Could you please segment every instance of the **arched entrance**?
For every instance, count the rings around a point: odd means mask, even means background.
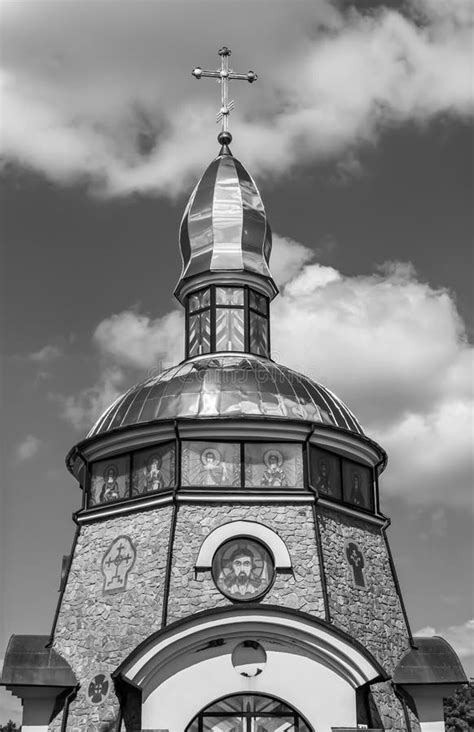
[[[286,701],[292,715],[295,709],[306,724],[298,732],[314,729],[320,732],[330,732],[333,727],[355,727],[357,721],[356,690],[376,679],[386,679],[385,672],[366,649],[340,631],[322,621],[297,612],[278,608],[261,606],[248,608],[232,607],[196,615],[152,635],[131,653],[114,674],[118,684],[127,686],[140,696],[141,727],[147,729],[165,729],[171,732],[183,732],[208,706],[210,701],[242,696]],[[263,648],[266,658],[258,674],[253,674],[260,661],[249,668],[238,652],[242,646]],[[220,725],[225,732],[248,732],[246,727]],[[266,725],[270,731],[285,730],[282,721],[278,727]],[[288,731],[299,729],[291,722]],[[211,732],[211,725],[201,731]]]
[[[229,696],[214,702],[199,713],[187,727],[185,732],[277,732],[314,732],[308,724],[296,711],[285,703],[279,700],[266,695],[250,694],[240,694]]]

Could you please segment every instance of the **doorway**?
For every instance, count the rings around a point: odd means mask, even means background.
[[[226,697],[210,705],[200,712],[186,728],[186,732],[314,732],[308,724],[297,712],[285,703],[277,699],[265,695],[245,694],[240,694]]]

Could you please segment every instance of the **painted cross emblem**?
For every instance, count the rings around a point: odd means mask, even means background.
[[[90,681],[87,692],[89,698],[92,703],[97,704],[101,703],[108,695],[110,685],[108,680],[104,674],[98,674]]]
[[[232,137],[228,129],[228,118],[235,105],[234,100],[228,100],[228,82],[231,80],[243,80],[252,83],[257,80],[258,76],[255,72],[251,70],[244,74],[235,73],[229,66],[230,49],[225,46],[217,51],[221,58],[221,68],[217,70],[207,70],[197,67],[192,71],[192,75],[197,79],[205,77],[216,78],[221,85],[221,107],[215,121],[221,122],[221,132],[218,137],[220,144],[230,144]]]
[[[110,594],[126,590],[128,575],[135,561],[136,553],[135,547],[128,536],[120,536],[112,542],[104,556],[102,562],[102,572],[104,577],[103,594]]]
[[[364,571],[365,562],[364,555],[355,542],[349,542],[346,546],[346,554],[347,560],[352,569],[354,584],[358,587],[365,588],[366,586]]]

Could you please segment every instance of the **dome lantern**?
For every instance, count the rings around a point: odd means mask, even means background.
[[[220,352],[241,352],[270,357],[269,322],[269,304],[278,292],[269,268],[271,248],[271,231],[260,194],[254,181],[241,162],[233,156],[228,146],[232,139],[228,126],[228,117],[235,103],[228,100],[228,83],[232,78],[254,82],[258,77],[253,71],[243,74],[235,74],[229,67],[230,50],[224,46],[219,52],[221,59],[221,69],[217,71],[205,71],[199,67],[192,72],[197,79],[207,76],[218,79],[221,84],[221,108],[216,118],[223,126],[217,138],[222,146],[218,155],[209,165],[191,195],[182,219],[180,229],[180,245],[183,263],[182,273],[174,294],[186,310],[186,358]]]

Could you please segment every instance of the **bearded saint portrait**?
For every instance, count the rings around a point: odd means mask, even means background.
[[[255,563],[252,553],[244,548],[236,549],[230,558],[230,571],[222,580],[228,593],[234,596],[247,597],[253,595],[259,594],[263,580],[255,572]]]
[[[232,599],[239,600],[251,600],[260,596],[269,587],[273,574],[273,567],[271,558],[267,550],[256,542],[249,540],[242,539],[230,542],[219,549],[213,562],[213,576],[217,578],[217,586],[223,593]]]

